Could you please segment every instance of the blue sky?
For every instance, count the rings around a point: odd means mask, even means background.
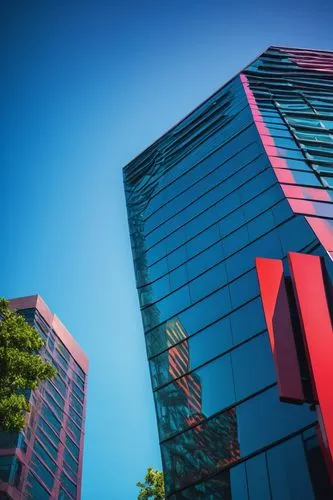
[[[2,296],[12,297],[40,293],[83,347],[90,359],[90,369],[83,488],[83,500],[109,499],[130,500],[136,498],[136,481],[142,478],[148,465],[160,467],[158,439],[141,323],[135,287],[122,182],[122,167],[262,51],[270,44],[333,49],[332,27],[333,9],[329,1],[261,1],[241,2],[173,0],[166,2],[141,1],[83,0],[3,0],[0,25],[2,77],[0,87],[2,116],[0,157],[2,234],[0,283]]]

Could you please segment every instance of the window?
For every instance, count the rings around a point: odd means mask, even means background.
[[[73,456],[78,460],[79,460],[79,449],[73,441],[67,434],[66,436],[66,445],[67,447],[70,451]]]
[[[52,472],[56,473],[57,469],[57,467],[55,463],[51,458],[46,451],[37,440],[35,440],[34,447],[34,449],[39,456]]]
[[[302,406],[283,404],[279,400],[277,388],[273,387],[241,404],[237,409],[237,419],[239,430],[242,436],[240,443],[242,456],[249,454],[302,428],[316,422],[317,417],[315,412],[309,410],[308,406]]]
[[[66,448],[65,447],[64,454],[64,460],[68,466],[69,466],[72,472],[68,474],[70,475],[74,473],[76,480],[76,475],[78,471],[78,464],[73,458]]]
[[[36,435],[37,436],[39,440],[50,454],[56,461],[57,457],[58,451],[56,447],[47,436],[40,428],[37,428]],[[58,439],[55,434],[53,439]],[[53,432],[49,427],[49,431]]]
[[[31,468],[36,474],[50,490],[52,489],[54,478],[53,476],[37,457],[35,453],[32,454],[31,463]]]
[[[276,379],[274,363],[270,345],[267,333],[265,332],[232,351],[232,362],[235,388],[236,400],[241,400],[271,384],[275,383]]]
[[[50,496],[48,492],[41,484],[32,473],[29,473],[28,478],[28,480],[26,490],[27,497],[32,499],[32,500],[36,499],[41,500],[49,500]]]
[[[83,407],[82,405],[76,398],[72,393],[70,396],[70,403],[73,408],[77,411],[79,415],[82,415],[83,411]]]
[[[240,458],[237,430],[237,422],[235,409],[231,409],[207,421],[202,422],[200,425],[181,434],[163,443],[161,447],[163,461],[165,473],[165,479],[166,493],[171,494],[170,488],[171,484],[176,490],[190,485],[194,480],[198,481],[208,475],[215,473],[220,469],[229,465]],[[213,460],[207,460],[206,453],[201,453],[204,448],[209,448]],[[185,455],[186,460],[182,459]]]
[[[65,473],[62,473],[61,476],[61,482],[67,491],[75,498],[76,496],[77,490],[76,486],[68,477]]]
[[[3,481],[8,482],[10,477],[11,467],[13,466],[15,457],[14,455],[5,455],[0,457],[0,479]]]
[[[192,303],[194,303],[208,295],[215,290],[227,284],[227,279],[225,267],[225,263],[223,262],[210,269],[191,282],[190,281],[189,287]]]
[[[51,440],[56,446],[58,446],[60,441],[59,442],[59,438],[57,435],[46,422],[43,418],[40,417],[39,420],[39,428],[43,430],[44,432]]]
[[[233,385],[231,361],[230,355],[226,355],[183,377],[162,388],[155,393],[155,398],[160,427],[160,431],[161,439],[164,439],[208,417],[226,407],[234,403],[235,397]],[[177,358],[175,355],[173,364],[175,372],[175,377],[177,374],[177,366],[186,363],[186,353],[181,352]]]
[[[61,423],[58,419],[45,403],[43,403],[42,406],[41,410],[41,414],[57,433],[60,433],[61,425]]]
[[[84,399],[84,394],[80,388],[73,382],[72,387],[72,389],[77,398],[83,403]]]
[[[81,436],[81,430],[75,425],[73,421],[69,418],[67,422],[67,424],[68,430],[75,442],[79,445]]]

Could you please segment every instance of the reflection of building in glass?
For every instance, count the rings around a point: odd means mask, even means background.
[[[277,377],[264,316],[255,266],[256,257],[285,260],[289,251],[323,256],[332,279],[333,225],[332,191],[333,127],[333,53],[271,47],[251,64],[123,169],[134,262],[157,412],[167,496],[174,500],[190,498],[247,500],[251,498],[284,499],[290,496],[319,500],[332,498],[332,491],[317,434],[317,415],[306,402],[298,406],[281,402],[277,388]]]
[[[27,415],[26,428],[20,433],[0,433],[0,498],[17,500],[30,499],[42,500],[46,499],[79,500],[81,496],[81,488],[84,430],[88,364],[88,360],[79,346],[57,317],[49,309],[39,295],[10,300],[10,305],[24,315],[29,324],[34,327],[46,342],[40,354],[55,366],[58,373],[52,380],[44,383],[30,395],[31,412]]]

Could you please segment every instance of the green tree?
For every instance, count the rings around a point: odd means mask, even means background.
[[[26,322],[23,316],[9,309],[7,300],[0,298],[0,429],[7,431],[20,431],[24,426],[25,413],[31,409],[28,400],[30,390],[36,389],[41,382],[55,376],[57,370],[49,363],[44,361],[38,352],[44,342],[37,332]]]
[[[145,476],[144,482],[137,482],[136,486],[137,485],[140,489],[138,500],[165,500],[164,483],[164,478],[162,472],[158,471],[151,467],[149,467]]]

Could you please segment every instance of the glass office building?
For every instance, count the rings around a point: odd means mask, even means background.
[[[333,498],[331,461],[319,425],[319,407],[327,415],[321,388],[314,388],[315,365],[308,365],[306,348],[297,341],[297,357],[305,396],[296,400],[282,397],[278,366],[263,305],[265,297],[259,286],[256,257],[281,261],[289,283],[288,256],[292,252],[319,257],[331,280],[333,273],[333,52],[271,47],[251,64],[125,167],[124,178],[132,250],[156,409],[167,497],[171,499],[238,500],[291,500],[298,497],[304,500],[321,500]],[[292,311],[293,329],[303,331],[306,326]],[[329,283],[326,279],[327,300],[331,301]],[[288,301],[297,303],[288,287]]]
[[[57,316],[53,314],[40,296],[37,295],[10,300],[10,307],[19,311],[38,332],[46,342],[40,354],[57,368],[57,375],[49,381],[42,383],[39,388],[30,394],[31,412],[27,415],[25,429],[19,433],[0,432],[0,498],[16,500],[30,499],[37,500],[57,499],[62,500],[79,500],[81,496],[81,484],[87,380],[88,360],[82,350],[61,322]]]

